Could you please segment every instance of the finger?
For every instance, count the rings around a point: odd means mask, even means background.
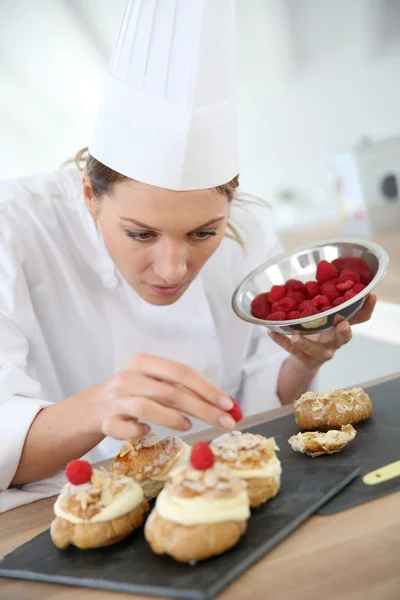
[[[118,440],[123,440],[140,438],[150,432],[150,427],[144,423],[138,423],[136,419],[129,418],[125,418],[119,415],[113,415],[104,421],[102,426],[103,432],[105,435]]]
[[[377,300],[377,296],[372,294],[368,296],[366,301],[361,309],[355,314],[353,318],[349,321],[351,325],[362,323],[368,321],[371,317],[375,308]]]
[[[167,407],[151,399],[141,396],[128,396],[124,398],[119,398],[115,405],[115,410],[118,415],[124,417],[129,417],[138,420],[148,421],[173,429],[180,431],[188,431],[192,426],[192,422],[178,411]]]
[[[292,343],[291,339],[284,334],[273,331],[269,331],[268,333],[275,343],[276,343],[281,347],[292,355],[300,359],[304,358],[304,352],[300,348],[296,346]]]
[[[335,327],[336,349],[338,349],[349,342],[352,338],[352,331],[349,323],[345,320],[338,323]]]
[[[141,372],[151,377],[177,385],[183,386],[196,394],[208,402],[220,407],[224,410],[229,410],[233,408],[233,404],[232,399],[225,395],[220,388],[209,381],[199,373],[193,369],[180,363],[159,357],[156,357],[144,354],[136,354],[128,364],[128,368]]]
[[[123,373],[124,381],[123,385],[127,396],[133,396],[132,400],[134,401],[136,396],[141,396],[157,402],[162,405],[179,411],[197,418],[213,426],[220,426],[229,428],[233,427],[235,423],[232,417],[222,410],[209,404],[201,398],[184,387],[173,385],[163,381],[156,380],[141,373],[133,373],[132,371]],[[154,420],[149,415],[145,414],[140,416],[145,420]],[[119,397],[123,396],[120,389]],[[125,405],[120,404],[121,408]],[[173,425],[167,425],[175,428]]]
[[[333,358],[336,348],[336,343],[335,336],[327,343],[322,343],[318,341],[314,341],[304,336],[296,335],[292,337],[291,342],[295,347],[315,360],[319,362],[325,362]]]

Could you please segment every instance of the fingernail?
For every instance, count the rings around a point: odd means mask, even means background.
[[[346,332],[350,330],[350,327],[349,323],[346,322],[344,326],[341,327],[341,331],[344,332]]]
[[[188,430],[192,428],[192,424],[190,420],[187,419],[186,418],[183,426],[185,430]]]
[[[303,342],[303,340],[301,336],[296,335],[292,337],[292,343],[295,345],[301,345]]]
[[[230,410],[233,408],[234,404],[233,400],[229,397],[227,396],[223,396],[219,398],[218,403],[220,407],[224,410]]]
[[[221,415],[218,420],[219,424],[222,428],[231,429],[236,425],[236,424],[233,418],[228,415]]]
[[[146,425],[144,425],[143,424],[144,434],[148,434],[151,430],[150,426]]]

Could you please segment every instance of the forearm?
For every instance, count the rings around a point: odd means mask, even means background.
[[[55,473],[64,467],[72,459],[81,457],[101,442],[104,436],[101,432],[96,412],[95,396],[99,386],[93,386],[41,410],[33,421],[26,438],[18,467],[11,485],[20,485],[42,479]]]
[[[318,372],[320,367],[313,367],[311,368],[306,366],[293,356],[290,356],[283,364],[278,376],[277,389],[278,396],[283,404],[290,404],[296,399],[304,393],[309,390],[311,384]]]

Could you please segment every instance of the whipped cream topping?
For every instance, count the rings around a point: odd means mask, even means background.
[[[191,448],[189,445],[183,442],[183,446],[168,464],[164,468],[158,475],[154,475],[150,478],[157,481],[165,481],[168,479],[170,472],[174,469],[185,465],[189,463]]]
[[[157,497],[156,505],[155,509],[160,516],[165,519],[179,524],[189,526],[212,523],[234,521],[246,521],[250,516],[250,512],[248,495],[245,489],[241,490],[237,495],[225,498],[206,498],[202,496],[197,496],[190,498],[177,496],[173,494],[165,487]]]
[[[74,524],[81,523],[92,523],[110,521],[130,512],[139,506],[143,501],[143,490],[133,479],[121,476],[117,477],[107,472],[94,470],[91,483],[76,485],[67,483],[62,490],[54,505],[54,512],[56,516],[64,519]],[[68,510],[68,499],[75,501],[80,505],[82,515],[91,507],[95,509],[93,516],[77,516],[76,510]]]
[[[157,514],[166,519],[184,525],[191,525],[231,521],[244,521],[250,516],[249,501],[245,483],[234,475],[228,468],[216,462],[213,467],[205,470],[199,470],[194,468],[189,464],[173,469],[165,487],[157,497],[156,506]]]
[[[246,469],[236,469],[232,468],[231,470],[234,475],[242,479],[265,478],[272,477],[276,482],[280,477],[282,470],[281,463],[277,457],[275,457],[261,467],[260,468]]]
[[[276,482],[280,476],[282,471],[280,462],[276,456],[275,451],[279,449],[274,438],[266,438],[262,436],[249,433],[243,433],[239,431],[222,434],[211,443],[211,448],[217,459],[230,468],[233,474],[242,479],[261,478],[273,477]]]

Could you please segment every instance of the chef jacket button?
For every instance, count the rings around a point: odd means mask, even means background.
[[[104,286],[109,289],[115,289],[118,285],[118,279],[114,274],[110,273],[107,273],[103,275],[102,280]]]

